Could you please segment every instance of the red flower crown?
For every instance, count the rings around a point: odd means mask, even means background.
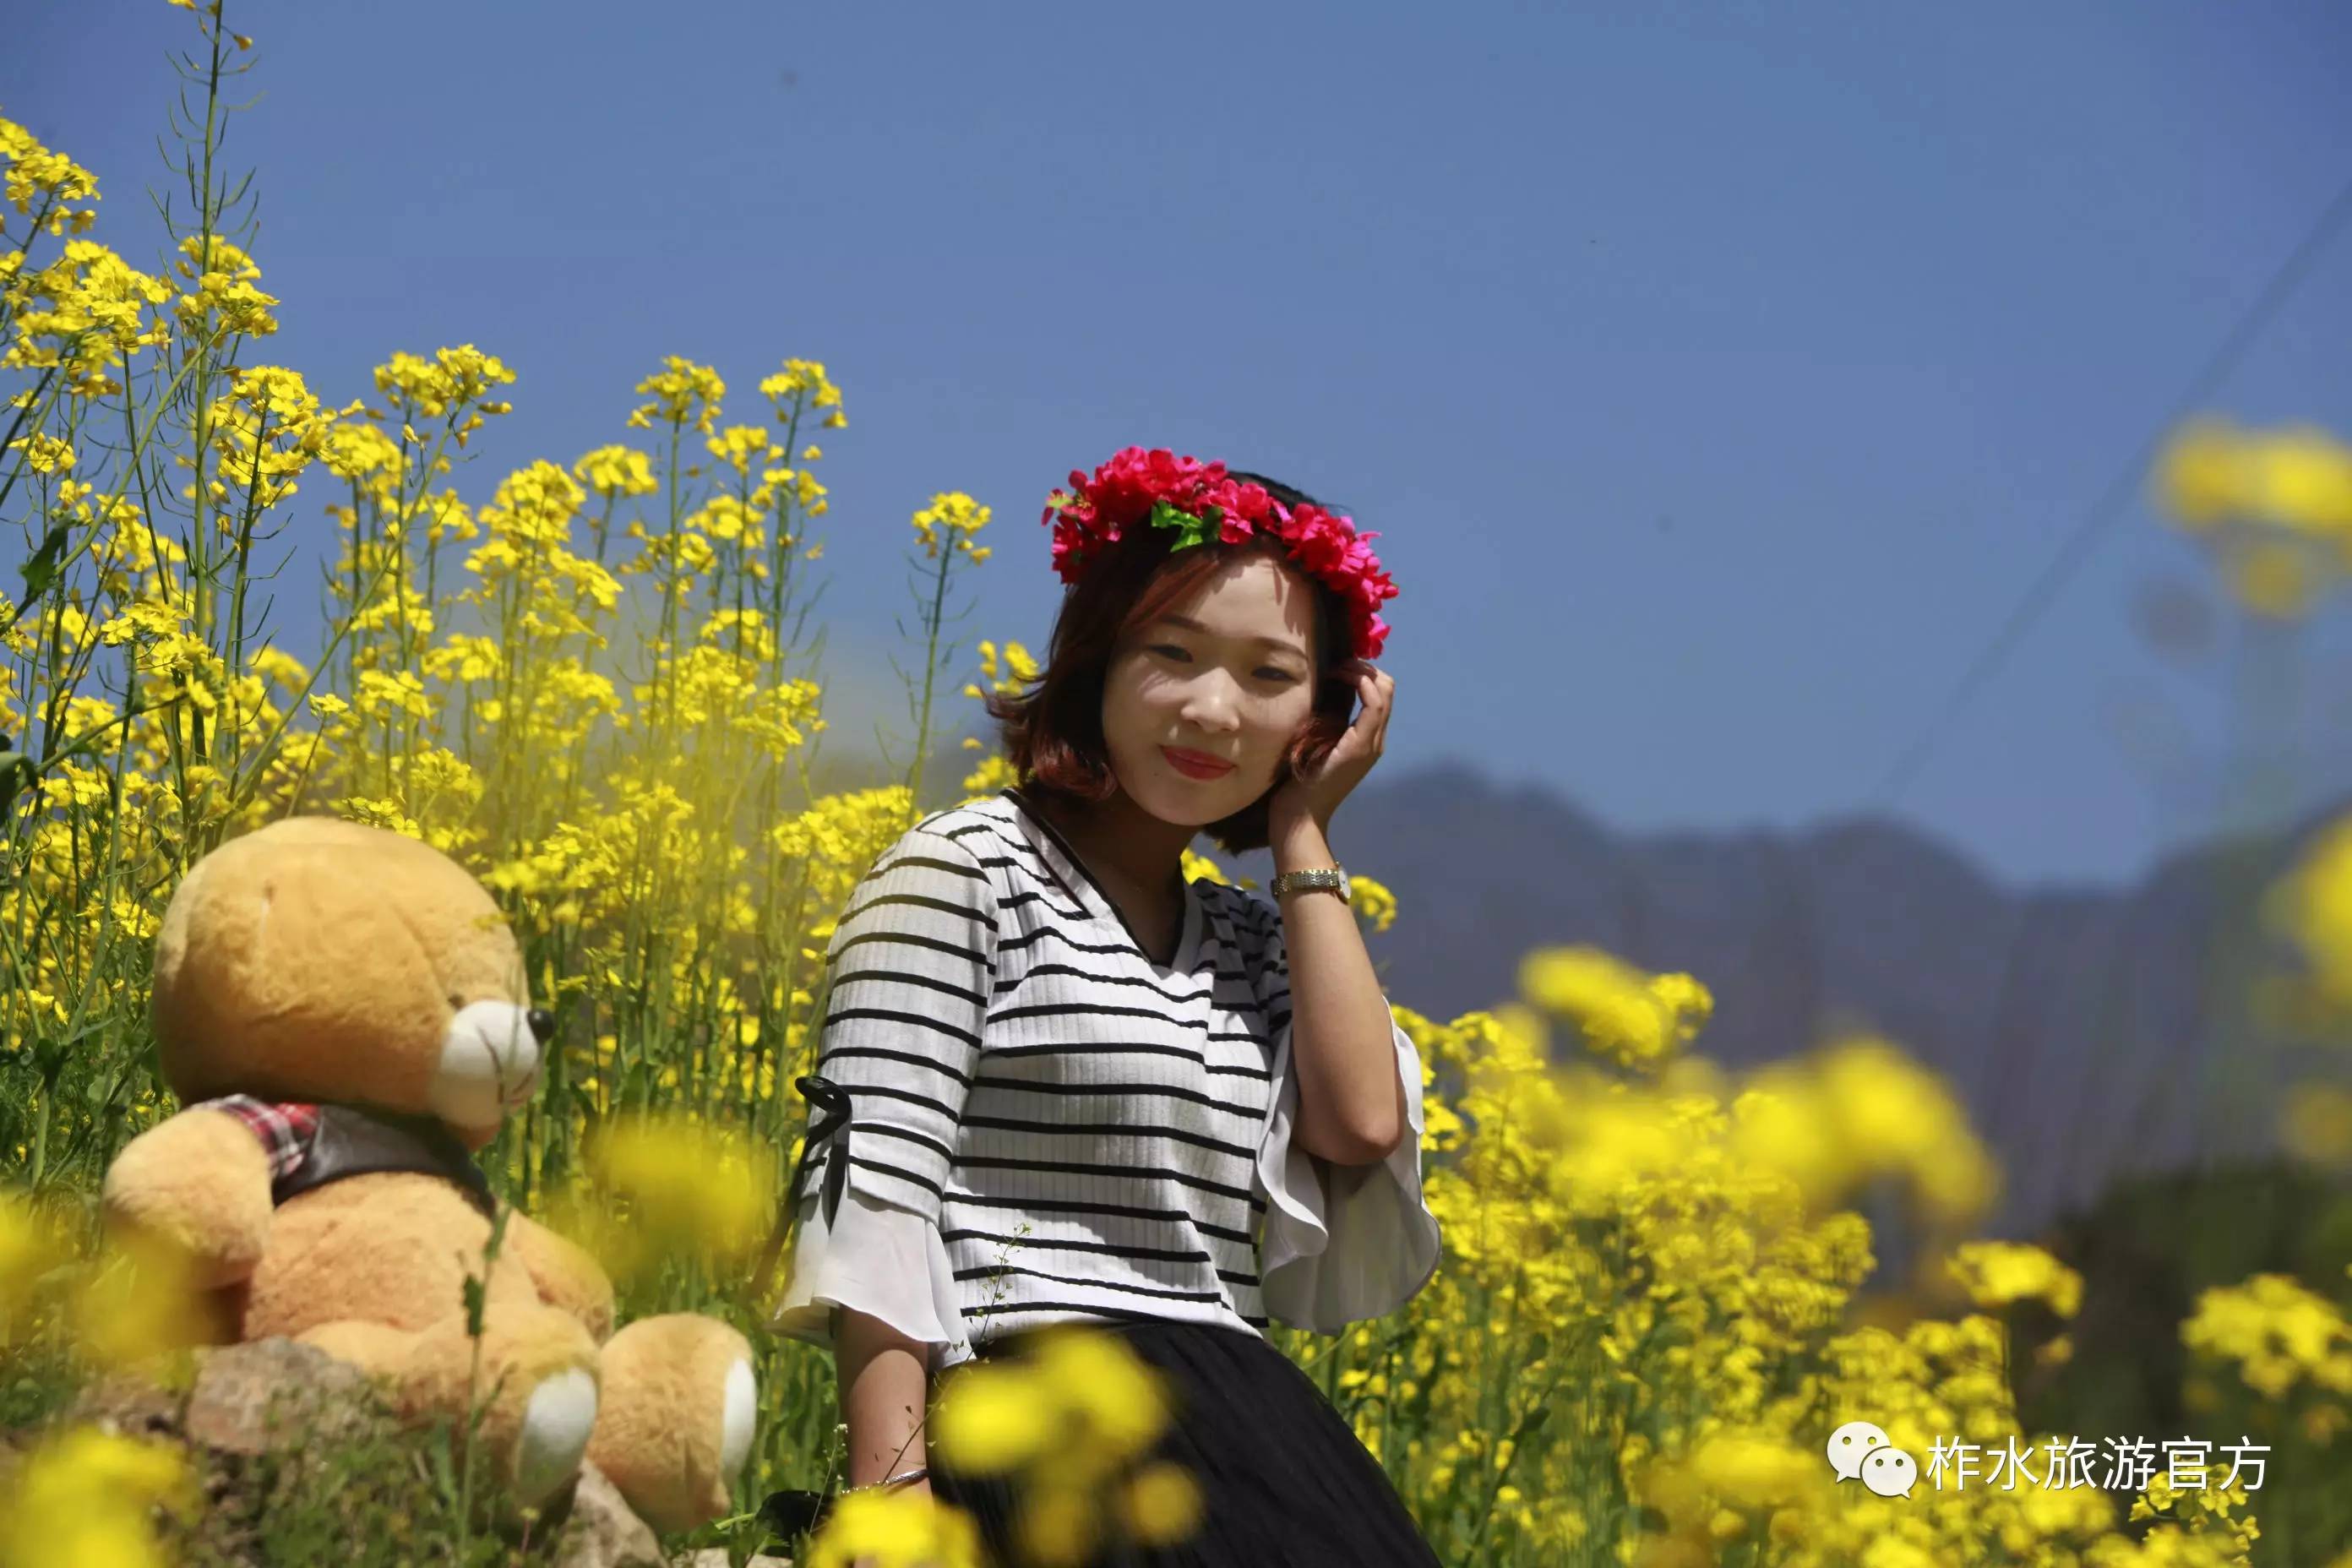
[[[1377,610],[1399,591],[1367,542],[1380,534],[1357,531],[1350,518],[1308,504],[1286,508],[1260,484],[1232,479],[1224,464],[1129,446],[1098,467],[1090,477],[1074,468],[1068,479],[1075,494],[1057,489],[1050,494],[1041,521],[1053,529],[1052,563],[1065,584],[1076,584],[1102,549],[1136,523],[1174,529],[1179,536],[1171,552],[1212,540],[1236,544],[1262,532],[1280,538],[1296,567],[1335,590],[1349,611],[1353,656],[1369,660],[1379,656],[1390,628]]]

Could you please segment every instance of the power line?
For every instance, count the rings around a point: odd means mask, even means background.
[[[1997,669],[2017,642],[2061,591],[2138,488],[2173,429],[2208,401],[2235,368],[2239,358],[2304,279],[2312,263],[2352,211],[2352,180],[2347,182],[2236,323],[2158,427],[2134,454],[2065,539],[2059,551],[1958,682],[1934,720],[1918,735],[1874,792],[1871,804],[1882,809],[1891,805],[1923,763],[1937,738]]]

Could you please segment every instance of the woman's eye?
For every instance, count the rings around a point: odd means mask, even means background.
[[[1296,679],[1287,671],[1276,667],[1261,667],[1255,674],[1261,679],[1268,679],[1286,684],[1294,682]],[[1190,653],[1177,645],[1150,645],[1146,651],[1183,658],[1189,661]]]

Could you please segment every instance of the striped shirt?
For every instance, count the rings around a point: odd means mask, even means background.
[[[1279,916],[1265,901],[1213,881],[1188,884],[1179,945],[1168,965],[1155,964],[1059,832],[1010,790],[932,815],[904,834],[855,889],[825,955],[831,984],[816,1070],[850,1095],[849,1186],[933,1221],[951,1263],[965,1331],[974,1343],[1053,1321],[1175,1319],[1258,1331],[1267,1322],[1257,1265],[1267,1198],[1255,1173],[1273,1096],[1276,1038],[1290,1016],[1290,991]],[[818,1190],[838,1138],[811,1160],[794,1202]]]

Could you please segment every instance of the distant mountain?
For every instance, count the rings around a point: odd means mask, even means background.
[[[2244,972],[2254,900],[2335,811],[2264,840],[2202,847],[2172,857],[2133,888],[2007,891],[1942,845],[1905,826],[1872,820],[1836,822],[1805,831],[1617,836],[1543,789],[1499,787],[1468,766],[1442,764],[1357,791],[1335,827],[1353,868],[1391,887],[1401,903],[1396,931],[1371,945],[1391,997],[1441,1020],[1511,997],[1520,956],[1538,946],[1591,942],[1651,971],[1689,971],[1712,990],[1717,1011],[1695,1048],[1735,1069],[1794,1055],[1842,1026],[1874,1028],[1950,1081],[2004,1169],[2007,1189],[1988,1234],[2030,1236],[2117,1179],[2269,1149],[2277,1089],[2299,1064],[2294,1048],[2241,1027],[2215,1045],[2216,973]],[[1271,865],[1263,854],[1240,858],[1234,869],[1264,883]],[[2210,930],[2231,939],[2209,957]],[[2304,1059],[2343,1067],[2344,1055]]]

